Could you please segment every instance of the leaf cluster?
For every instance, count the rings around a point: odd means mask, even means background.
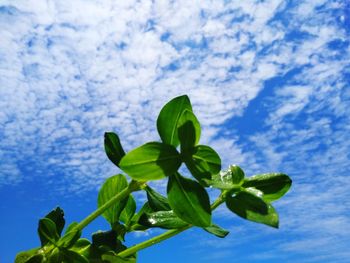
[[[62,209],[57,208],[40,220],[38,226],[38,232],[42,247],[21,253],[16,256],[16,263],[37,262],[136,262],[137,245],[133,250],[129,250],[124,243],[127,234],[134,231],[144,231],[154,227],[173,230],[180,229],[186,229],[193,226],[198,227],[223,239],[229,232],[216,224],[212,220],[212,211],[224,202],[229,210],[240,217],[247,220],[277,228],[279,224],[278,214],[271,203],[282,197],[290,188],[292,181],[287,175],[280,173],[261,174],[246,178],[244,171],[238,165],[232,165],[226,170],[221,171],[221,159],[217,152],[209,146],[200,144],[201,126],[192,109],[191,101],[184,95],[173,99],[162,108],[157,120],[157,128],[161,141],[148,142],[126,153],[123,148],[118,135],[112,132],[105,133],[104,144],[107,157],[126,174],[121,173],[108,178],[102,186],[98,195],[98,213],[104,217],[110,224],[110,230],[95,232],[90,240],[81,237],[81,230],[78,223],[72,223],[62,235],[65,223],[64,215]],[[147,200],[138,211],[135,199],[130,191],[125,197],[113,203],[112,199],[130,189],[130,185],[137,185],[134,191],[141,190],[146,192]],[[153,180],[167,180],[166,196],[162,195],[146,183]],[[220,189],[221,194],[211,205],[207,187]],[[190,177],[182,175],[178,170],[182,164],[186,165]],[[126,175],[132,179],[129,184]]]

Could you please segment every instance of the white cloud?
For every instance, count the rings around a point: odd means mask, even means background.
[[[278,205],[284,215],[283,226],[297,240],[293,243],[280,245],[279,251],[302,252],[304,244],[318,239],[328,245],[338,238],[347,241],[346,234],[339,229],[347,229],[349,222],[346,212],[348,196],[347,178],[349,159],[349,101],[348,80],[343,75],[350,62],[350,49],[346,46],[342,51],[329,49],[328,43],[335,40],[344,41],[349,37],[337,21],[346,21],[342,12],[331,13],[334,8],[341,9],[341,2],[309,1],[288,4],[282,1],[215,1],[211,2],[189,1],[162,1],[155,3],[148,1],[35,1],[34,5],[26,1],[2,1],[3,8],[0,12],[0,99],[0,186],[31,180],[23,167],[34,169],[31,176],[47,178],[49,184],[58,184],[57,191],[80,193],[97,188],[105,177],[117,172],[103,153],[103,132],[113,130],[118,132],[127,150],[150,140],[157,140],[155,120],[162,105],[174,96],[188,93],[203,127],[202,143],[210,143],[223,157],[224,167],[233,162],[242,165],[248,174],[278,170],[290,173],[296,183],[291,194]],[[227,130],[226,123],[233,117],[240,117],[254,127],[252,120],[245,120],[247,109],[255,100],[261,100],[262,110],[266,111],[254,133],[238,133],[236,127]],[[264,97],[272,88],[267,86],[265,81],[285,76],[295,70],[295,74]],[[326,250],[322,256],[338,254],[341,261],[341,247]],[[231,247],[235,238],[233,234],[226,246]],[[242,243],[259,238],[254,234]]]

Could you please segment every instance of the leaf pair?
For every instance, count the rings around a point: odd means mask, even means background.
[[[118,166],[132,178],[140,181],[157,180],[173,174],[180,166],[182,161],[180,156],[176,149],[179,143],[177,125],[184,110],[188,108],[190,114],[192,110],[191,105],[187,96],[182,96],[164,106],[158,118],[157,125],[160,135],[164,143],[152,142],[145,144],[131,151],[125,155],[118,136],[114,133],[105,133],[105,150],[108,157],[114,164]],[[188,136],[183,136],[183,140],[187,140]],[[187,123],[181,123],[187,127]]]
[[[200,139],[201,131],[200,123],[192,111],[191,103],[188,97],[184,95],[175,98],[168,102],[162,109],[157,120],[157,126],[158,132],[163,142],[177,147],[180,143],[181,147],[181,156],[187,167],[191,173],[199,182],[203,184],[203,179],[210,179],[211,175],[218,173],[221,168],[221,160],[217,153],[209,146],[201,145],[197,145]]]
[[[282,197],[289,189],[291,185],[291,180],[286,174],[276,173],[258,175],[248,178],[244,178],[244,172],[239,166],[230,166],[229,170],[213,176],[211,181],[207,181],[208,183],[217,188],[227,191],[226,200],[226,205],[232,212],[245,219],[259,223],[265,224],[277,228],[279,223],[277,212],[270,203]]]
[[[191,173],[202,185],[207,186],[202,179],[210,179],[211,175],[218,173],[221,168],[221,160],[217,153],[209,146],[197,145],[199,141],[201,132],[200,124],[192,111],[192,107],[188,97],[184,95],[175,98],[166,104],[161,110],[157,120],[157,128],[163,143],[155,142],[147,143],[129,152],[125,155],[118,136],[113,133],[105,133],[105,149],[108,157],[112,162],[118,166],[132,178],[139,181],[157,180],[174,174],[179,168],[183,160]],[[181,143],[181,155],[175,148]]]

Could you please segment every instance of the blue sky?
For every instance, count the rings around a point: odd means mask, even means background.
[[[217,221],[232,232],[224,241],[213,237],[196,228],[139,253],[139,262],[280,262],[348,262],[350,255],[350,186],[349,182],[350,152],[350,4],[345,1],[312,0],[308,1],[111,1],[53,1],[49,0],[19,1],[1,0],[0,7],[0,200],[1,263],[12,262],[16,252],[39,245],[36,235],[37,220],[58,204],[65,210],[67,221],[78,221],[95,209],[97,192],[104,179],[119,172],[106,158],[103,147],[104,131],[117,131],[127,151],[148,141],[159,140],[154,123],[162,105],[177,95],[188,94],[202,126],[202,143],[211,145],[222,157],[224,168],[231,164],[239,164],[249,175],[280,170],[293,178],[293,189],[275,205],[280,215],[280,229],[276,230],[242,220],[220,208],[214,216]],[[126,241],[131,245],[161,231],[155,230],[150,233],[133,235]],[[102,219],[90,225],[85,234],[109,227]],[[156,182],[154,186],[163,192],[164,184]]]

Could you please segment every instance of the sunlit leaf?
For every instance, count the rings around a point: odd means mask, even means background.
[[[292,181],[286,174],[278,173],[270,173],[266,174],[256,175],[245,179],[243,186],[247,188],[251,187],[255,188],[259,190],[263,193],[263,199],[269,202],[277,200],[282,197],[286,193],[287,193],[291,186]]]
[[[150,187],[148,185],[146,188],[148,202],[150,206],[154,212],[159,211],[166,211],[171,210],[169,203],[166,197],[165,197],[158,193]]]
[[[211,179],[212,175],[219,173],[221,168],[221,160],[218,154],[211,147],[203,145],[198,145],[193,149],[193,153],[191,157],[186,157],[185,162],[187,167],[191,173],[199,182],[203,182],[203,180],[207,179]]]
[[[127,153],[122,159],[120,163],[120,168],[129,175],[133,179],[141,181],[156,180],[172,174],[177,171],[181,164],[181,159],[179,154],[173,146],[162,143],[156,142],[151,142],[143,145]]]
[[[98,197],[98,207],[100,207],[122,191],[129,185],[124,175],[118,174],[107,179],[104,183],[99,192]],[[126,198],[121,201],[114,204],[107,209],[102,215],[108,222],[112,225],[119,220],[119,217],[122,211],[127,204],[128,198]]]
[[[239,166],[235,165],[230,165],[229,170],[230,168],[231,173],[231,177],[232,183],[236,185],[241,184],[245,176],[244,172]]]
[[[145,213],[140,217],[139,222],[142,225],[149,227],[158,227],[166,229],[174,229],[186,226],[188,223],[179,218],[173,211],[160,211],[156,212],[150,213]]]
[[[167,189],[168,199],[171,207],[174,211],[177,216],[183,220],[191,224],[202,227],[206,227],[211,225],[211,213],[209,197],[205,189],[197,182],[193,180],[183,177],[179,173],[175,173],[175,174],[169,177]]]
[[[167,144],[172,145],[176,148],[179,144],[179,141],[177,129],[178,127],[178,123],[183,112],[185,109],[192,111],[192,107],[189,99],[187,95],[183,95],[175,98],[168,102],[161,110],[157,120],[157,129],[160,136],[163,142]]]
[[[56,242],[59,238],[59,236],[57,232],[55,223],[50,219],[48,218],[43,218],[39,220],[38,228],[38,232],[41,242],[42,247],[48,243],[50,243],[55,244]]]
[[[241,185],[243,181],[244,177],[244,173],[242,169],[239,167],[235,165],[231,165],[228,170],[222,171],[216,174],[213,174],[210,180],[205,179],[204,181],[209,185],[216,188],[224,190],[236,190],[240,191],[241,189]]]
[[[211,226],[203,228],[206,231],[218,237],[222,238],[226,237],[229,233],[230,232],[226,230],[221,228],[220,226],[213,224]]]
[[[251,221],[268,225],[273,227],[278,228],[278,222],[279,224],[278,215],[272,205],[266,202],[257,196],[250,192],[243,191],[238,193],[234,196],[226,196],[226,204],[229,209],[233,212],[239,216],[243,218]]]
[[[131,219],[134,215],[136,210],[136,203],[132,195],[129,195],[129,197],[127,203],[125,207],[122,211],[120,215],[120,220],[126,224],[127,226],[131,220]]]

